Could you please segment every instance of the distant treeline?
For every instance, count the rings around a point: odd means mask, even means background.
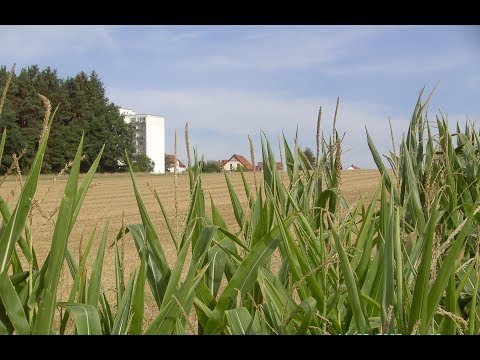
[[[7,129],[7,140],[0,168],[0,173],[6,173],[13,161],[13,155],[21,156],[19,163],[22,173],[26,173],[31,165],[38,146],[38,140],[43,124],[45,110],[38,93],[46,96],[52,104],[52,112],[59,105],[52,127],[47,149],[43,163],[42,172],[47,173],[61,171],[67,163],[73,159],[83,130],[85,135],[84,144],[84,158],[81,164],[81,171],[88,170],[104,143],[105,149],[98,168],[99,172],[118,172],[118,160],[125,162],[124,150],[131,156],[134,151],[134,135],[132,127],[125,123],[119,113],[117,106],[106,97],[104,86],[97,73],[93,71],[88,75],[82,71],[75,76],[64,79],[58,77],[57,72],[48,67],[42,71],[35,64],[14,74],[8,90],[7,98],[0,119],[0,130]],[[0,70],[0,95],[4,88],[9,72],[5,65]]]

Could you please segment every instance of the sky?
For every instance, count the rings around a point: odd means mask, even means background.
[[[428,112],[428,118],[434,121],[436,113],[448,116],[449,125],[480,120],[480,26],[373,26],[282,26],[278,25],[260,26],[245,25],[225,26],[138,26],[69,26],[57,25],[52,26],[0,26],[0,64],[10,68],[15,62],[18,69],[33,65],[55,68],[61,77],[73,76],[82,70],[88,73],[95,70],[103,81],[108,98],[117,105],[137,112],[165,116],[166,153],[173,153],[174,129],[178,132],[180,159],[185,160],[184,126],[189,121],[190,141],[207,160],[229,159],[234,152],[249,158],[248,134],[253,137],[257,162],[261,155],[260,137],[263,130],[278,155],[278,136],[283,133],[292,147],[297,126],[301,148],[310,147],[315,153],[317,110],[322,107],[321,130],[327,135],[331,133],[336,100],[340,98],[336,129],[344,138],[342,163],[346,166],[354,164],[362,168],[376,168],[366,141],[365,127],[382,155],[392,149],[389,125],[389,117],[397,145],[407,128],[419,93],[425,87],[424,100],[438,82]]]

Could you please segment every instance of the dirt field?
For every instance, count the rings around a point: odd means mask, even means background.
[[[96,236],[92,247],[89,264],[93,261],[105,222],[109,221],[109,236],[106,244],[111,243],[121,227],[123,213],[126,225],[141,222],[129,174],[107,175],[97,174],[85,199],[69,241],[69,247],[78,258],[80,241],[83,235],[83,249],[93,228],[98,225]],[[175,227],[174,186],[174,175],[148,175],[140,174],[136,178],[148,211],[155,225],[168,261],[172,265],[176,257],[175,249],[168,234],[159,205],[150,190],[147,184],[156,189],[170,217],[173,226]],[[67,178],[61,178],[52,185],[54,176],[43,176],[39,183],[36,196],[43,214],[37,208],[33,212],[32,227],[33,239],[39,262],[43,262],[49,250],[56,213],[48,219],[60,204]],[[380,177],[377,170],[342,171],[342,188],[350,204],[362,197],[370,197],[378,189]],[[203,174],[203,181],[207,211],[210,211],[210,195],[229,226],[235,229],[236,224],[223,174]],[[114,270],[114,248],[107,248],[105,256],[103,283],[104,288],[112,298],[115,285]],[[182,220],[186,214],[189,202],[188,175],[183,174],[178,176],[179,229],[182,228]],[[7,202],[12,211],[20,191],[20,182],[13,177],[4,182],[0,188],[0,194]],[[131,270],[140,264],[131,236],[127,236],[124,246],[124,258],[127,278]],[[240,173],[231,173],[230,177],[244,206],[247,202]],[[68,287],[70,283],[70,276],[65,268],[59,291],[59,300],[66,300]],[[153,299],[146,304],[145,315],[147,322],[156,312]],[[253,189],[253,173],[246,173],[247,178]]]

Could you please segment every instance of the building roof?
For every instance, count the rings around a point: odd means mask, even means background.
[[[165,116],[159,115],[148,113],[137,113],[133,110],[128,108],[124,108],[120,107],[119,110],[122,116],[129,117],[144,117],[149,116],[165,118],[163,117]]]
[[[175,159],[175,156],[170,154],[165,154],[165,163],[168,163],[173,164]],[[177,158],[179,165],[177,166],[186,168],[186,167],[183,162],[179,159]]]
[[[278,170],[283,170],[283,163],[281,162],[276,162],[277,171]],[[263,171],[263,162],[258,162],[258,164],[257,169],[261,171]]]
[[[243,156],[238,154],[234,154],[227,160],[221,160],[222,167],[223,166],[227,163],[233,159],[235,159],[242,164],[243,167],[247,170],[253,170],[254,168],[252,164]]]
[[[152,114],[146,113],[136,113],[134,114],[126,114],[122,116],[127,117],[136,117],[134,118],[143,117],[153,117],[166,119],[163,117],[165,116]]]

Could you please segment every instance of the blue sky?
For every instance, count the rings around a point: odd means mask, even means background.
[[[298,124],[301,146],[315,148],[316,117],[319,105],[323,108],[322,129],[326,134],[331,131],[336,96],[341,97],[336,129],[341,133],[345,131],[343,165],[355,164],[364,168],[373,168],[374,164],[366,142],[365,125],[382,153],[387,153],[391,143],[388,122],[390,116],[397,141],[407,128],[419,92],[425,85],[427,94],[440,81],[429,109],[430,118],[440,111],[448,115],[449,123],[480,120],[480,26],[277,26],[0,26],[0,64],[10,66],[15,62],[19,68],[34,64],[56,68],[61,77],[72,76],[81,71],[96,70],[104,83],[109,99],[120,106],[164,116],[166,120],[166,152],[173,152],[173,129],[179,132],[180,157],[185,159],[183,132],[185,122],[189,121],[191,142],[208,159],[227,159],[235,152],[248,156],[248,133],[253,137],[258,158],[260,154],[260,131],[264,130],[275,145],[277,137],[283,131],[291,143]]]

